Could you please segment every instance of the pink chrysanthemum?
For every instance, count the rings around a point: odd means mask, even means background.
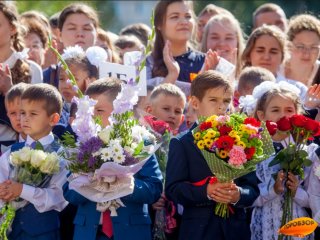
[[[232,149],[230,150],[229,155],[229,159],[228,163],[231,165],[237,166],[238,167],[247,162],[246,155],[243,148],[239,146],[234,145]]]

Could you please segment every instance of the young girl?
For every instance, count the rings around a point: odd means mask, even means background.
[[[244,41],[242,32],[239,21],[230,13],[228,14],[219,14],[211,18],[208,22],[205,28],[202,41],[201,48],[201,52],[206,52],[210,49],[217,52],[219,56],[223,57],[225,59],[237,67],[233,77],[234,78],[238,76],[240,72],[241,62],[241,55],[244,48]]]
[[[181,0],[167,1],[161,0],[163,1],[159,1],[155,9],[155,19],[154,23],[156,28],[156,34],[154,48],[152,54],[148,59],[147,64],[147,78],[156,77],[164,77],[166,82],[171,83],[175,83],[177,79],[184,82],[190,82],[190,73],[198,73],[204,63],[205,55],[202,53],[192,50],[190,43],[192,39],[195,21],[194,20],[193,6],[190,2]]]
[[[251,222],[251,239],[256,240],[277,239],[278,231],[281,226],[281,220],[283,212],[283,205],[284,199],[283,195],[286,190],[284,185],[292,191],[294,195],[293,210],[293,218],[308,216],[305,208],[309,208],[309,201],[307,191],[306,193],[307,179],[311,168],[304,168],[305,177],[305,181],[299,179],[290,172],[287,178],[278,164],[272,167],[267,166],[273,160],[273,156],[267,160],[257,165],[256,174],[260,181],[259,187],[260,191],[260,195],[253,204],[254,207]],[[262,121],[271,121],[276,122],[281,118],[285,116],[290,117],[301,112],[301,107],[299,99],[299,89],[282,81],[278,84],[270,82],[265,82],[256,87],[253,92],[253,96],[257,99],[257,103],[255,113],[255,117]],[[284,148],[288,143],[289,139],[286,133],[278,134],[272,136],[274,143],[275,151],[277,152]],[[304,239],[312,239],[312,235],[310,235]],[[272,174],[276,174],[276,179],[273,178]],[[312,152],[310,147],[308,151]],[[292,136],[290,140],[293,141]]]
[[[3,67],[9,66],[8,67],[11,73],[12,83],[15,84],[19,82],[34,83],[38,83],[42,82],[42,71],[39,65],[31,61],[27,60],[28,56],[27,52],[24,48],[23,42],[20,31],[18,19],[19,16],[15,7],[12,3],[6,2],[0,2],[0,26],[1,24],[0,33],[1,38],[0,47],[0,62]],[[8,76],[8,72],[0,70],[1,72],[1,78]]]
[[[245,48],[242,55],[242,64],[243,68],[250,66],[255,66],[262,67],[272,72],[278,81],[286,81],[294,85],[300,89],[300,96],[303,100],[307,91],[307,87],[303,84],[294,80],[288,79],[281,75],[279,71],[281,65],[286,57],[287,53],[286,48],[286,37],[284,33],[278,28],[274,26],[263,25],[253,31],[248,40]]]
[[[60,39],[64,46],[64,48],[77,45],[81,47],[85,50],[90,47],[95,45],[97,38],[97,29],[99,26],[99,21],[98,16],[94,9],[84,4],[78,4],[74,3],[64,8],[59,16],[58,26],[61,34],[61,39]],[[48,83],[57,87],[59,83],[58,78],[58,66],[53,66],[55,67],[50,67],[43,72],[44,78],[44,82]]]
[[[290,58],[286,62],[282,74],[287,78],[295,80],[300,82],[304,84],[308,87],[316,83],[319,84],[320,82],[320,70],[319,66],[320,64],[319,60],[320,46],[320,21],[315,17],[311,15],[305,14],[301,14],[291,19],[289,25],[287,36],[289,42]]]

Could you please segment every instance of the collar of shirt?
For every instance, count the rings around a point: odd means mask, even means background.
[[[36,141],[39,141],[43,146],[51,144],[54,140],[54,136],[51,131],[49,134],[42,138]],[[33,139],[29,136],[27,136],[26,143],[27,146],[30,146],[35,140]]]
[[[21,142],[25,142],[26,140],[21,136],[23,135],[19,134],[19,138],[18,141]]]

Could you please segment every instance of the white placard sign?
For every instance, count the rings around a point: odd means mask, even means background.
[[[115,63],[105,62],[103,62],[99,64],[99,78],[106,77],[115,77],[121,80],[127,81],[129,79],[136,79],[136,67],[134,66],[128,66]],[[138,85],[139,87],[139,96],[147,96],[146,72],[146,70],[145,66],[142,71],[140,73],[140,80]]]

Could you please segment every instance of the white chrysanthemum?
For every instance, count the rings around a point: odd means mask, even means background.
[[[123,149],[120,144],[112,144],[114,145],[110,145],[111,150],[113,153],[113,155],[123,154]]]
[[[125,161],[125,156],[122,154],[115,154],[113,157],[114,162],[121,164]]]
[[[31,158],[30,162],[33,167],[35,168],[39,168],[41,165],[44,160],[45,162],[45,160],[47,156],[47,154],[41,150],[32,150],[31,153]]]
[[[76,45],[74,46],[67,47],[63,50],[63,54],[61,55],[63,60],[65,60],[69,59],[83,56],[83,57],[85,56],[85,52],[84,52],[83,48],[78,45]]]
[[[112,131],[113,130],[111,126],[107,126],[107,127],[103,129],[98,133],[98,137],[106,144],[108,144],[110,140],[110,135]]]
[[[110,147],[108,148],[102,148],[100,151],[102,160],[106,162],[106,161],[110,161],[112,158],[114,154],[113,153],[112,149]]]
[[[106,62],[108,59],[108,53],[102,48],[98,46],[91,46],[93,47],[89,47],[86,51],[86,56],[92,65],[96,66],[98,68],[100,63],[102,62]]]
[[[60,167],[59,163],[59,159],[57,153],[54,152],[52,153],[47,154],[47,156],[45,160],[41,162],[40,169],[41,172],[49,174],[53,174],[58,172]]]
[[[23,147],[19,152],[19,157],[22,162],[30,162],[31,158],[31,156],[32,150],[28,147]]]
[[[10,155],[10,163],[15,166],[19,166],[21,163],[20,156],[19,152],[12,152]]]

